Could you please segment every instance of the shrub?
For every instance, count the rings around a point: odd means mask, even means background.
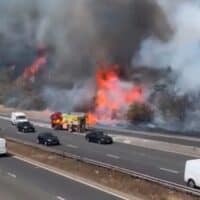
[[[153,116],[153,112],[151,108],[147,104],[135,103],[131,105],[130,105],[129,109],[127,113],[127,117],[129,121],[134,122],[144,122],[151,121]]]
[[[160,109],[162,113],[165,118],[173,118],[177,119],[181,122],[184,122],[186,115],[186,110],[190,107],[187,96],[181,96],[169,95],[162,98],[159,103],[159,109]]]

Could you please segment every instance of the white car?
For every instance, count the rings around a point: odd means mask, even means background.
[[[21,122],[28,122],[28,120],[25,114],[26,113],[18,112],[12,112],[11,115],[11,122],[14,126],[15,125]]]
[[[190,160],[186,161],[185,167],[184,180],[187,184],[188,186],[193,188],[198,187],[200,187],[200,159],[193,159],[195,160]]]
[[[0,138],[0,155],[3,155],[7,153],[6,140],[4,138]]]

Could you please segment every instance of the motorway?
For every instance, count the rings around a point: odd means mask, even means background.
[[[55,131],[51,130],[54,134],[58,136],[62,144],[61,146],[52,147],[63,151],[77,155],[82,157],[91,159],[114,165],[123,168],[136,171],[137,172],[179,184],[184,185],[183,178],[185,163],[185,161],[189,159],[194,159],[191,157],[185,156],[173,153],[164,152],[157,150],[152,150],[144,148],[126,144],[120,143],[115,143],[112,145],[101,145],[89,143],[85,140],[83,136],[75,134],[66,133],[65,131]],[[27,134],[17,132],[16,127],[12,126],[8,121],[1,119],[0,121],[1,133],[8,136],[32,142],[36,142],[37,133],[25,133]],[[37,127],[37,132],[51,131],[47,128]]]
[[[130,129],[122,127],[118,127],[100,126],[101,125],[95,127],[104,130],[104,132],[111,133],[117,136],[118,135],[128,136],[137,138],[151,140],[165,142],[174,144],[178,144],[188,146],[196,147],[200,147],[200,135],[199,133],[187,132],[182,133],[178,132],[174,132],[166,131],[168,132],[159,131],[155,129],[155,131],[154,132],[152,128],[149,132],[148,130],[144,131],[140,130],[139,128],[133,127],[135,129]],[[37,124],[46,124],[46,126],[50,126],[50,121],[47,119],[37,119],[39,120],[33,119],[33,121],[37,121]],[[1,120],[1,117],[9,118],[8,115],[9,114],[1,114],[0,117]]]
[[[87,200],[91,199],[100,200],[120,200],[120,198],[111,195],[101,191],[80,183],[76,182],[72,180],[48,171],[37,166],[29,164],[14,157],[0,157],[0,199],[5,200],[37,200]]]

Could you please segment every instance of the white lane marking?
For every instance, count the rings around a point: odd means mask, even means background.
[[[51,129],[51,126],[49,124],[45,123],[36,122],[32,122],[34,125],[39,127]]]
[[[10,177],[15,178],[16,178],[16,175],[12,173],[9,172],[7,173]]]
[[[60,196],[56,196],[57,199],[60,200],[64,200],[66,199]]]
[[[104,193],[106,193],[121,199],[125,200],[129,200],[131,199],[127,197],[122,194],[118,193],[119,192],[114,192],[103,186],[98,184],[99,183],[93,183],[84,179],[81,179],[80,177],[70,174],[66,172],[62,172],[62,171],[39,162],[31,160],[30,159],[18,156],[13,156],[13,157],[26,163],[30,164],[34,166],[37,166],[42,169],[46,170],[50,172],[64,177],[78,183],[82,184],[100,191]]]
[[[106,154],[106,156],[112,158],[116,159],[120,159],[120,157],[116,155],[110,154]]]
[[[131,141],[129,140],[124,140],[124,143],[127,144],[131,144]]]
[[[68,144],[65,146],[76,149],[79,147],[77,146],[72,144]]]
[[[166,168],[160,168],[160,170],[172,173],[177,174],[179,173],[179,171]]]
[[[0,119],[7,120],[7,121],[11,121],[9,117],[0,116]]]

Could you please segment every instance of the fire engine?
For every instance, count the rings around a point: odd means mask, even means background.
[[[86,129],[86,114],[82,113],[68,113],[54,112],[50,117],[52,129],[53,127],[56,130],[66,130],[72,132],[76,131],[77,132],[84,132]]]

